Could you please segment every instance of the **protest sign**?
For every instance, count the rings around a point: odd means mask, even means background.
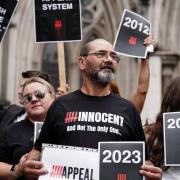
[[[17,6],[17,1],[15,0],[1,0],[0,3],[0,42],[1,42],[7,30],[10,23],[10,21],[15,10]]]
[[[115,51],[123,55],[140,58],[145,58],[147,55],[147,48],[144,44],[144,39],[150,34],[151,30],[151,23],[141,16],[133,12],[126,9],[125,9],[123,13],[122,19],[115,39],[114,45]]]
[[[35,18],[36,43],[37,42],[62,41],[62,42],[66,41],[70,41],[81,40],[81,17],[80,15],[81,11],[80,0],[34,0]]]
[[[99,151],[100,161],[99,166],[100,164],[100,170],[99,175],[100,173],[100,179],[98,180],[143,180],[144,178],[139,172],[140,169],[145,159],[145,147],[144,142],[100,142],[99,145]]]
[[[36,141],[39,136],[39,134],[40,134],[43,123],[44,122],[37,122],[37,120],[34,124],[34,143]]]
[[[47,145],[43,148],[42,157],[42,161],[45,165],[44,169],[45,168],[50,172],[46,175],[42,176],[39,177],[39,180],[51,180],[55,179],[64,180],[68,179],[72,180],[74,179],[78,180],[82,179],[91,180],[98,180],[99,178],[99,173],[98,166],[99,168],[98,159],[98,154],[97,150],[93,149],[77,147],[68,146],[54,145]]]
[[[167,166],[180,166],[180,158],[179,154],[180,150],[180,145],[179,141],[180,137],[180,112],[170,112],[168,113],[163,113],[163,119],[164,137],[164,146],[165,164]]]

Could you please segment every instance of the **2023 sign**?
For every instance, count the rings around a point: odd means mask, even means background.
[[[150,29],[146,24],[145,26],[142,22],[138,22],[136,19],[132,19],[132,18],[127,16],[126,18],[125,16],[125,23],[124,21],[123,26],[130,28],[134,30],[138,28],[138,31],[143,33],[147,35],[149,35],[150,31]]]
[[[112,151],[108,150],[104,150],[102,154],[103,154],[103,157],[102,162],[105,163],[121,163],[119,162],[124,163],[133,163],[137,164],[141,162],[141,152],[138,150],[132,150],[134,151],[126,150],[121,151],[119,150],[114,150]]]

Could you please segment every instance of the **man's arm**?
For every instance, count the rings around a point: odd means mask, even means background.
[[[150,74],[149,69],[149,60],[147,59],[143,59],[141,60],[140,71],[138,81],[138,86],[136,91],[134,95],[132,96],[131,101],[135,106],[137,109],[140,114],[143,108],[146,96],[148,91],[149,83],[149,78]]]
[[[21,165],[26,159],[28,154],[26,154],[22,156],[18,164],[9,164],[4,162],[0,162],[0,179],[4,180],[3,179],[7,180],[9,179],[11,180],[16,179],[16,178],[21,176],[21,174],[17,174],[17,170],[16,170],[19,165],[20,167],[20,163]]]
[[[16,179],[16,175],[12,173],[14,172],[11,171],[12,165],[11,164],[7,164],[7,163],[0,162],[0,179],[3,179],[1,180],[5,179],[9,180],[8,179],[14,180],[12,179]]]

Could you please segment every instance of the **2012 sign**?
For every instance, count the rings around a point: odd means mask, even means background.
[[[130,56],[130,57],[145,58],[147,54],[148,51],[147,46],[144,45],[144,39],[148,37],[151,31],[151,26],[150,22],[140,15],[126,9],[125,9],[123,13],[122,17],[116,36],[114,44],[115,51],[123,55]]]
[[[123,26],[133,29],[133,30],[138,29],[138,31],[143,33],[147,35],[149,35],[150,31],[150,30],[149,26],[146,25],[141,22],[139,22],[135,19],[133,19],[130,17],[125,17],[125,23],[124,21]]]

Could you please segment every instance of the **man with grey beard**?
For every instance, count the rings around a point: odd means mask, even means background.
[[[35,143],[33,150],[29,154],[28,158],[21,166],[17,167],[16,172],[17,175],[39,176],[48,173],[45,169],[41,168],[45,165],[41,162],[33,160],[37,159],[38,161],[41,152],[42,143],[65,145],[92,148],[98,148],[98,142],[105,141],[145,141],[145,138],[139,114],[133,104],[127,100],[110,92],[109,83],[114,77],[120,59],[114,50],[112,44],[102,39],[96,39],[86,44],[81,50],[79,60],[79,67],[82,73],[83,83],[81,89],[78,90],[58,98],[49,109],[48,113],[39,137]],[[140,171],[141,174],[146,177],[146,180],[160,180],[162,175],[161,169],[150,165],[143,165]],[[120,121],[116,121],[111,118],[118,117]],[[148,155],[146,152],[146,160],[148,160]]]

